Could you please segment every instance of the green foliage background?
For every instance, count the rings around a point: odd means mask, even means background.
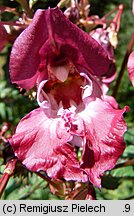
[[[15,86],[11,85],[9,75],[9,57],[11,49],[11,45],[8,45],[0,54],[0,128],[3,122],[7,122],[10,123],[10,129],[7,133],[13,132],[16,126],[20,119],[37,106],[36,101],[29,100],[28,96],[24,96],[20,94],[18,90]],[[134,17],[131,12],[132,2],[131,0],[109,0],[111,1],[103,0],[102,1],[96,0],[90,0],[91,8],[90,14],[96,14],[101,17],[116,6],[120,4],[124,4],[125,6],[124,12],[121,21],[121,25],[118,37],[119,41],[117,49],[115,53],[117,65],[117,70],[119,72],[129,41],[134,30]],[[127,167],[117,168],[107,172],[105,174],[102,178],[102,190],[95,189],[97,194],[97,199],[134,199],[134,166],[125,166]],[[10,179],[2,199],[60,199],[59,197],[52,195],[45,181],[35,175],[36,174],[29,173],[25,170],[22,171],[26,174],[22,176],[20,175]],[[117,95],[117,100],[121,108],[127,105],[130,107],[130,111],[125,118],[128,125],[128,131],[125,135],[125,139],[127,147],[120,159],[119,158],[118,164],[134,157],[134,89],[130,82],[127,73],[126,69]],[[38,8],[46,8],[49,6],[54,7],[59,1],[40,0],[35,2],[34,7],[35,11]],[[0,4],[5,6],[16,7],[18,11],[22,12],[20,6],[17,2],[6,0],[1,0]],[[17,19],[11,14],[6,12],[2,17],[3,20]],[[0,170],[1,175],[5,166],[1,157],[0,159]],[[109,94],[111,95],[116,82],[116,79],[112,84]],[[0,143],[0,151],[2,151],[2,146]],[[23,67],[22,70],[23,73]]]

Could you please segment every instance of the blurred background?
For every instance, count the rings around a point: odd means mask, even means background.
[[[6,132],[6,137],[10,136],[14,131],[16,126],[20,119],[32,110],[36,108],[37,106],[36,100],[31,100],[27,94],[10,83],[9,68],[9,58],[12,46],[12,42],[6,45],[4,49],[0,53],[0,128],[2,128],[3,124],[7,124],[8,129]],[[134,30],[134,16],[132,13],[132,0],[109,0],[111,1],[103,0],[90,0],[90,11],[89,16],[94,15],[101,17],[120,4],[124,4],[124,9],[121,21],[120,29],[118,35],[118,43],[117,48],[115,51],[115,56],[118,75],[121,68],[122,64],[130,39]],[[58,196],[52,194],[46,182],[36,175],[26,170],[25,168],[21,167],[21,169],[17,170],[15,176],[9,180],[8,184],[4,193],[2,199],[50,199],[62,199]],[[102,190],[95,188],[97,196],[97,199],[113,200],[114,199],[134,199],[134,164],[127,166],[117,167],[111,171],[106,172],[102,179]],[[129,128],[125,136],[126,148],[118,163],[119,163],[134,159],[134,90],[128,76],[126,67],[116,97],[117,101],[122,109],[127,104],[130,108],[130,112],[126,114],[125,119]],[[0,0],[0,18],[2,22],[18,20],[18,13],[22,15],[22,6],[20,1]],[[49,7],[55,7],[59,1],[55,0],[36,0],[32,1],[33,7],[33,11],[35,11],[39,8],[46,9]],[[6,159],[4,159],[6,153],[3,153],[4,145],[2,140],[0,140],[0,178],[4,169]],[[16,8],[17,13],[13,13],[9,11],[2,12],[2,6]],[[116,83],[117,77],[112,83],[108,94],[112,95]]]

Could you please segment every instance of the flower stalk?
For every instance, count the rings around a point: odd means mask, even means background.
[[[113,168],[115,169],[120,168],[128,166],[133,166],[134,164],[134,159],[129,159],[131,160],[128,160],[122,163],[118,164]]]

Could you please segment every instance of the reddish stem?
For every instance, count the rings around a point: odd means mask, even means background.
[[[8,173],[4,173],[1,178],[0,181],[0,198],[2,196],[3,192],[4,191],[7,184],[10,176],[9,175]]]
[[[132,50],[132,48],[134,44],[134,33],[133,33],[129,42],[127,50],[123,60],[121,68],[116,82],[115,87],[114,87],[112,96],[115,97],[116,97],[118,91],[121,81],[122,78],[128,61],[128,58]]]
[[[9,161],[8,161],[4,170],[4,172],[0,180],[0,198],[2,196],[3,192],[5,189],[9,179],[12,175],[15,169],[15,164],[16,166],[17,159],[13,159]]]
[[[104,20],[112,14],[117,10],[118,10],[119,6],[117,6],[109,12],[100,19]]]
[[[119,5],[117,14],[115,16],[111,24],[111,28],[114,23],[114,25],[115,31],[118,32],[119,31],[121,18],[123,12],[124,6],[123,4]]]
[[[113,168],[115,169],[128,166],[133,166],[134,164],[134,159],[129,159],[131,160],[126,161],[123,163],[118,164]]]

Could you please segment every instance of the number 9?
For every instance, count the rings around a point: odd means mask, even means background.
[[[125,212],[129,212],[130,210],[130,204],[125,204]]]

